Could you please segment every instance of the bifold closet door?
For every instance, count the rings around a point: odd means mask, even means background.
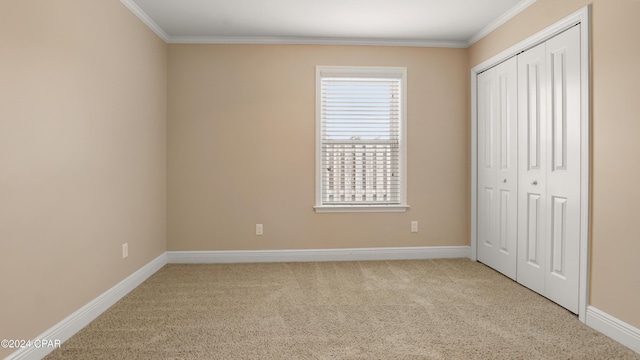
[[[511,278],[516,280],[517,242],[517,188],[518,184],[517,127],[517,62],[515,57],[478,75],[478,197],[478,260]]]
[[[579,290],[580,193],[580,133],[580,27],[576,26],[539,45],[518,55],[518,115],[519,119],[518,144],[518,186],[519,190],[518,211],[518,244],[517,281],[574,312],[578,312]]]
[[[546,248],[545,232],[546,204],[546,161],[547,143],[546,102],[547,98],[546,69],[546,44],[543,43],[523,53],[518,56],[518,98],[520,127],[518,132],[519,154],[519,201],[517,281],[522,284],[539,293],[544,294],[544,271],[546,260],[545,254]]]

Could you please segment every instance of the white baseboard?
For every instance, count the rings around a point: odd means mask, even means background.
[[[219,251],[167,251],[167,257],[168,263],[179,263],[183,264],[196,263],[240,263],[263,262],[303,262],[326,261],[354,261],[377,260],[403,260],[449,258],[467,258],[471,256],[470,246],[436,246],[434,247],[404,247],[325,249],[281,250],[241,250]]]
[[[33,344],[36,339],[52,339],[59,340],[63,343],[87,325],[114,304],[122,298],[165,265],[167,262],[166,252],[159,256],[120,282],[44,332],[34,339]],[[41,359],[55,349],[51,347],[36,347],[32,346],[20,349],[10,354],[5,360],[30,359]]]
[[[586,313],[586,324],[596,330],[626,346],[640,354],[640,329],[633,326],[606,313],[592,306],[588,306]]]

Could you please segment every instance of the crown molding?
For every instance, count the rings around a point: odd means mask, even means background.
[[[512,8],[492,22],[490,23],[477,33],[470,38],[466,43],[465,47],[469,47],[486,36],[487,35],[517,15],[536,2],[538,0],[522,0]]]
[[[123,5],[124,5],[145,24],[157,35],[166,43],[170,43],[170,38],[168,34],[154,21],[136,4],[131,0],[120,0]]]
[[[232,37],[179,37],[170,37],[167,42],[173,44],[291,44],[314,45],[357,45],[380,46],[430,47],[455,48],[466,48],[468,44],[464,41],[415,40],[395,39],[372,39],[350,38],[325,38],[303,37],[246,37],[242,36]]]

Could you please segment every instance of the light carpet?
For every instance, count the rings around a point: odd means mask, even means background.
[[[479,263],[464,259],[438,260],[188,265],[167,265],[48,356],[47,360],[64,359],[599,359],[640,359],[640,355],[579,322],[576,316],[546,299]]]

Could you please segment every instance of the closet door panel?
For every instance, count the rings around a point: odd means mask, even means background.
[[[549,140],[549,151],[547,155],[547,200],[550,204],[546,220],[548,225],[546,237],[549,241],[545,278],[546,296],[568,309],[577,313],[578,309],[579,275],[580,209],[580,175],[581,169],[580,136],[581,132],[580,113],[580,27],[576,26],[547,41],[547,81],[549,85],[547,118],[550,123],[546,133]]]
[[[544,280],[546,261],[546,243],[545,239],[546,203],[547,122],[546,101],[546,63],[545,58],[546,48],[544,43],[523,53],[518,56],[518,116],[519,120],[518,135],[519,150],[518,155],[518,238],[517,281],[537,292],[544,294],[545,285]]]
[[[497,182],[496,187],[499,195],[498,208],[498,222],[497,226],[498,246],[496,255],[497,261],[496,269],[512,279],[516,279],[517,271],[517,244],[518,158],[517,137],[518,133],[517,106],[517,59],[514,57],[496,66],[496,77],[497,137],[498,141],[497,156]]]
[[[490,266],[493,262],[495,243],[496,210],[495,199],[497,175],[496,166],[496,150],[495,96],[495,69],[490,69],[478,75],[478,165],[478,255],[478,260]]]
[[[516,275],[517,243],[517,60],[513,58],[478,75],[478,162],[479,166],[478,187],[478,260],[515,280]]]

